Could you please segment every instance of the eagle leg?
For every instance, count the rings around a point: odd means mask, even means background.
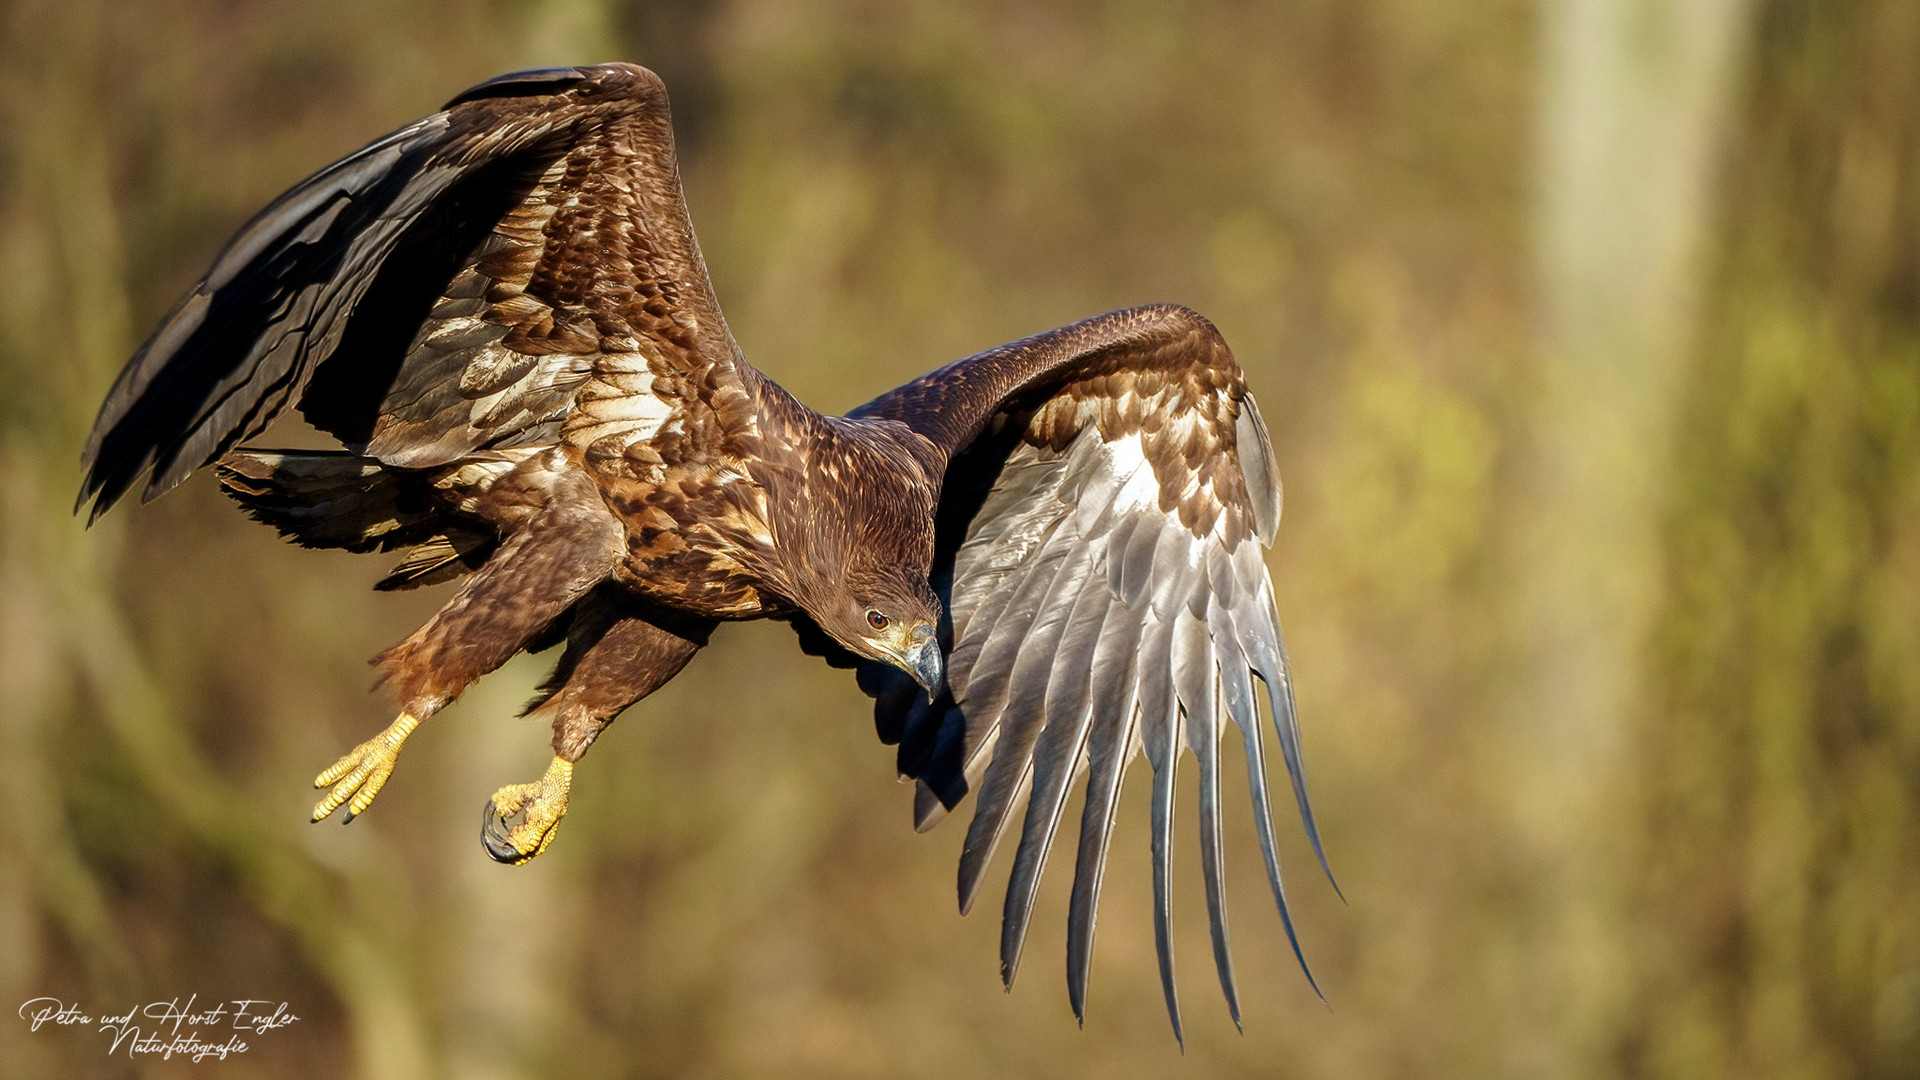
[[[561,476],[533,495],[546,500],[523,527],[519,528],[433,617],[405,640],[374,659],[383,680],[396,688],[403,712],[385,731],[346,754],[316,779],[316,787],[334,787],[315,807],[312,821],[322,821],[345,803],[349,822],[369,807],[392,772],[403,742],[418,725],[458,696],[465,687],[524,649],[610,575],[621,551],[619,526],[587,480]]]
[[[420,722],[411,712],[402,712],[396,720],[379,735],[357,746],[316,777],[315,788],[333,787],[316,805],[312,817],[313,822],[324,820],[345,803],[347,809],[341,821],[349,823],[366,810],[391,774],[405,740]]]
[[[571,621],[565,653],[526,715],[552,724],[555,757],[545,776],[538,782],[501,787],[483,807],[482,841],[490,856],[504,864],[524,864],[545,850],[566,811],[573,765],[614,717],[660,687],[677,674],[709,638],[714,622],[654,607],[613,586],[601,586],[581,601]]]
[[[484,809],[482,836],[487,851],[497,861],[512,865],[525,863],[546,850],[567,810],[573,763],[557,754],[543,777],[537,782],[505,786],[495,792]],[[517,815],[520,824],[508,825]]]
[[[525,715],[548,723],[553,731],[552,747],[558,757],[577,762],[612,719],[675,677],[709,639],[714,622],[662,609],[632,597],[617,587],[603,586],[581,603],[570,627],[566,651]]]
[[[373,659],[382,681],[392,687],[406,711],[424,718],[455,699],[469,684],[508,661],[611,576],[623,552],[622,527],[587,478],[566,474],[539,487],[529,478],[526,498],[546,500],[532,518],[514,529],[496,552],[429,621],[403,641]],[[506,501],[501,482],[488,495]]]

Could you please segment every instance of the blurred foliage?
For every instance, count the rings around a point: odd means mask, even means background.
[[[1675,359],[1672,443],[1651,446],[1666,488],[1641,502],[1655,557],[1597,551],[1654,598],[1613,760],[1591,769],[1604,821],[1542,830],[1554,777],[1510,703],[1530,657],[1513,588],[1537,489],[1521,481],[1540,411],[1535,159],[1543,128],[1540,32],[1556,0],[1016,3],[704,0],[676,4],[7,0],[0,21],[0,778],[12,840],[0,879],[0,1006],[48,994],[100,1009],[181,995],[285,999],[303,1019],[226,1063],[127,1063],[94,1035],[0,1023],[0,1073],[29,1076],[357,1074],[371,1077],[1565,1075],[1898,1077],[1920,1059],[1920,129],[1920,7],[1754,0],[1723,128],[1691,347]],[[1236,951],[1248,1032],[1235,1034],[1212,984],[1193,848],[1183,848],[1175,906],[1187,1052],[1168,1035],[1154,969],[1142,790],[1118,829],[1085,1031],[1076,1030],[1057,976],[1068,872],[1053,869],[1020,986],[998,990],[993,913],[953,914],[954,825],[919,838],[851,680],[799,655],[783,627],[732,626],[674,683],[626,717],[581,766],[572,813],[552,851],[522,870],[487,861],[472,820],[486,794],[543,767],[547,736],[514,720],[547,658],[515,661],[421,731],[377,807],[349,830],[306,825],[312,773],[389,720],[361,662],[426,618],[439,597],[371,595],[380,564],[291,549],[232,510],[204,479],[84,531],[68,512],[90,416],[120,364],[236,227],[286,185],[495,72],[617,57],[660,70],[672,90],[691,209],[731,323],[749,357],[810,404],[838,411],[956,356],[1131,302],[1181,301],[1213,317],[1250,373],[1292,487],[1272,565],[1296,666],[1321,824],[1350,906],[1317,880],[1296,829],[1283,848],[1305,947],[1333,1009],[1305,988],[1269,904],[1245,812],[1230,818]]]
[[[1920,12],[1904,4],[1776,5],[1758,21],[1755,62],[1721,208],[1722,251],[1684,404],[1673,501],[1665,516],[1667,604],[1653,650],[1660,688],[1642,723],[1636,845],[1642,934],[1639,1002],[1621,1037],[1625,1059],[1649,1074],[1908,1077],[1920,1062],[1920,243]]]

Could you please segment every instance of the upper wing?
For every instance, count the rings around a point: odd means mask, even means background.
[[[442,465],[479,449],[573,441],[597,458],[617,457],[661,428],[674,413],[738,390],[741,361],[721,317],[681,199],[666,94],[656,76],[631,64],[520,73],[487,82],[454,99],[445,109],[383,138],[293,188],[245,227],[130,362],[107,397],[86,448],[81,503],[92,497],[96,517],[148,472],[143,498],[154,498],[264,427],[295,399],[309,420],[356,450],[394,466]]]
[[[1222,894],[1219,740],[1228,719],[1243,735],[1258,832],[1274,897],[1293,939],[1275,848],[1253,678],[1263,684],[1305,829],[1325,866],[1305,787],[1290,679],[1262,549],[1278,527],[1280,487],[1267,432],[1230,352],[1211,323],[1183,307],[1148,307],[1113,313],[964,359],[875,401],[854,415],[899,419],[927,436],[947,458],[933,583],[947,605],[948,688],[931,704],[896,670],[868,665],[862,672],[884,738],[900,740],[900,771],[919,780],[917,823],[924,829],[977,783],[980,793],[958,871],[962,910],[971,906],[988,860],[1022,798],[1025,812],[1004,910],[1001,973],[1011,985],[1046,855],[1079,770],[1089,772],[1070,907],[1067,980],[1076,1016],[1083,1008],[1097,897],[1122,779],[1129,762],[1143,749],[1154,772],[1152,803],[1156,930],[1163,986],[1177,1036],[1181,1026],[1172,982],[1168,886],[1175,765],[1184,747],[1199,760],[1201,853],[1216,960],[1230,1010],[1239,1023]]]

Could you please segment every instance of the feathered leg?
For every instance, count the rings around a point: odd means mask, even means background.
[[[315,787],[332,787],[315,807],[313,818],[317,823],[345,803],[348,822],[368,807],[390,775],[405,740],[417,725],[456,698],[467,685],[512,658],[612,573],[622,551],[620,526],[585,480],[576,485],[563,484],[541,494],[547,499],[433,618],[405,640],[374,659],[383,681],[395,687],[403,712],[383,733],[355,748],[317,777]]]
[[[615,716],[671,680],[706,642],[714,623],[647,607],[607,587],[583,601],[570,629],[566,652],[527,715],[551,722],[555,758],[541,781],[507,786],[495,793],[483,809],[482,842],[493,859],[510,864],[525,863],[546,849],[567,809],[573,765]]]

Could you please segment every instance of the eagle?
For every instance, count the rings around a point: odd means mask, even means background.
[[[961,359],[836,418],[810,410],[745,361],[720,311],[684,204],[664,83],[645,67],[614,63],[495,77],[299,183],[242,228],[131,359],[106,396],[85,448],[78,503],[93,522],[136,485],[149,502],[208,464],[246,512],[303,546],[402,554],[380,590],[460,583],[428,622],[372,661],[401,709],[394,722],[319,774],[313,821],[363,814],[388,780],[407,736],[479,678],[521,652],[563,647],[527,715],[551,724],[554,759],[540,780],[503,787],[484,806],[482,840],[493,859],[521,864],[547,850],[566,811],[575,764],[614,719],[679,673],[723,621],[786,619],[808,653],[855,671],[903,777],[915,780],[914,825],[924,832],[971,792],[976,800],[958,869],[960,910],[973,906],[988,862],[1021,810],[1001,935],[1001,979],[1011,989],[1045,860],[1078,777],[1086,776],[1066,939],[1069,1001],[1082,1021],[1098,896],[1124,775],[1143,753],[1151,768],[1151,848],[1159,974],[1176,1039],[1181,1036],[1169,928],[1176,763],[1188,752],[1198,761],[1200,856],[1216,966],[1231,1016],[1241,1022],[1224,910],[1220,745],[1228,723],[1240,731],[1265,873],[1295,955],[1316,993],[1288,912],[1275,845],[1258,701],[1263,696],[1308,840],[1331,882],[1308,797],[1288,665],[1264,554],[1281,518],[1282,491],[1268,429],[1226,342],[1206,318],[1173,304],[1118,310]],[[305,452],[248,445],[291,405],[340,449]]]

